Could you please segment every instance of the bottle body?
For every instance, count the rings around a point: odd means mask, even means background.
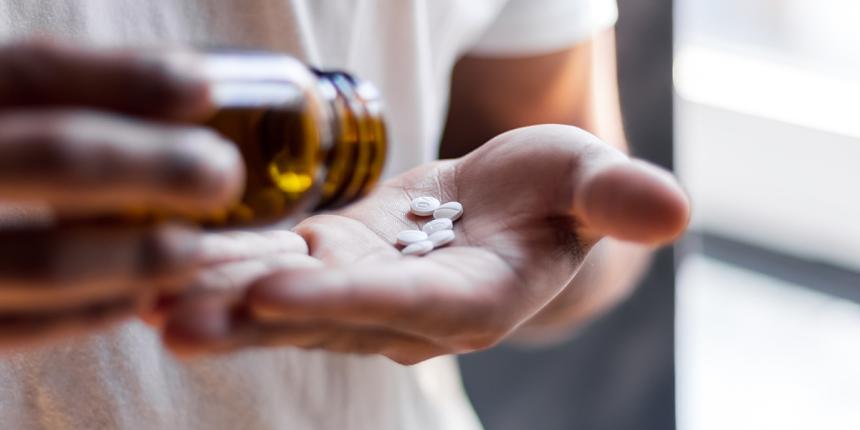
[[[305,216],[310,213],[344,206],[366,195],[378,181],[381,175],[386,154],[386,133],[379,94],[370,84],[360,81],[345,72],[328,72],[314,70],[288,56],[259,53],[214,53],[205,57],[203,68],[212,83],[212,97],[218,109],[203,122],[236,144],[242,155],[246,169],[245,188],[241,202],[218,213],[197,216],[197,221],[210,226],[225,226],[267,223]]]

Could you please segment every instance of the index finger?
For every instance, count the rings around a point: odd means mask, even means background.
[[[177,53],[158,57],[148,54],[125,51],[101,51],[81,49],[43,41],[30,41],[0,47],[0,110],[23,107],[42,106],[80,106],[151,118],[178,120],[188,120],[203,117],[211,108],[208,86],[203,76],[194,66],[191,55]]]

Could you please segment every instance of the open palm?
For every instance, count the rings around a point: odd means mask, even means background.
[[[222,314],[231,321],[222,321],[214,337],[211,327],[201,327],[199,313],[213,310],[189,304],[173,326],[174,339],[194,339],[194,331],[205,332],[207,343],[218,337],[242,338],[231,345],[275,344],[349,352],[382,354],[402,363],[413,363],[438,355],[483,349],[496,343],[550,302],[569,283],[593,245],[604,236],[652,244],[670,241],[682,231],[687,221],[687,202],[669,174],[640,162],[634,162],[582,130],[564,126],[537,126],[513,131],[498,137],[466,157],[424,165],[386,182],[368,198],[338,213],[309,217],[294,230],[307,241],[310,255],[323,263],[319,267],[279,270],[248,285],[241,302]],[[433,196],[442,201],[460,201],[466,213],[453,227],[458,238],[450,245],[422,257],[403,257],[393,243],[398,231],[419,228],[427,220],[409,214],[409,202],[417,196]]]

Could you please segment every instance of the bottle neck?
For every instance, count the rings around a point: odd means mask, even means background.
[[[323,98],[329,101],[333,113],[332,146],[327,157],[327,164],[330,174],[318,209],[330,209],[346,205],[367,194],[378,181],[383,169],[387,142],[380,95],[374,86],[358,79],[347,73],[339,71],[326,71],[314,70],[319,82],[319,91]]]
[[[312,69],[292,57],[276,54],[221,52],[204,57],[203,69],[212,83],[213,100],[219,111],[218,120],[222,132],[234,140],[246,140],[253,135],[259,142],[243,145],[249,159],[258,158],[265,160],[265,172],[253,178],[262,184],[273,184],[296,210],[325,210],[344,206],[367,194],[381,177],[386,153],[386,131],[383,118],[381,97],[373,86],[341,71],[324,71]],[[226,125],[231,112],[236,115],[236,124]]]

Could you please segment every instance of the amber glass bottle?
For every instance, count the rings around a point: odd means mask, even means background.
[[[221,213],[199,217],[202,223],[215,226],[265,223],[302,216],[317,211],[336,208],[350,203],[367,194],[380,179],[386,155],[386,131],[379,94],[373,86],[344,72],[315,70],[288,56],[264,53],[211,53],[204,58],[203,67],[212,84],[213,97],[218,110],[204,122],[236,144],[240,150],[246,166],[245,190],[241,202]]]

